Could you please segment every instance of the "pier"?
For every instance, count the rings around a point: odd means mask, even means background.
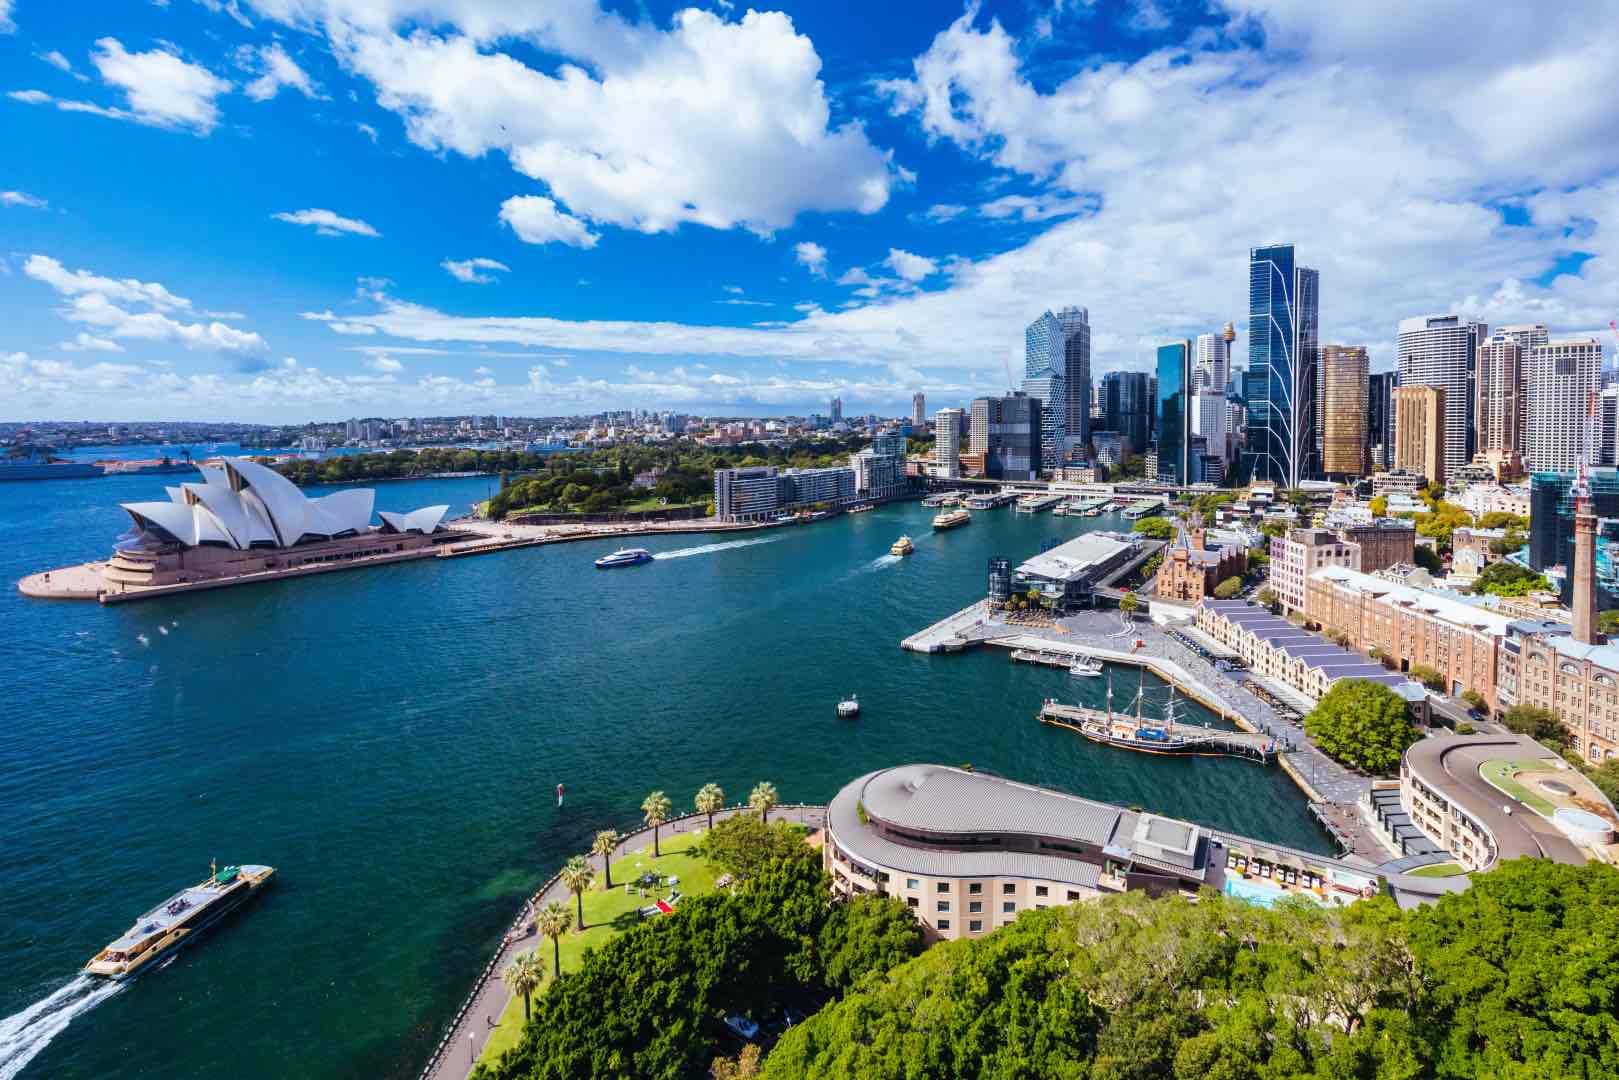
[[[1063,501],[1063,496],[1056,494],[1029,494],[1017,499],[1016,512],[1023,513],[1038,513],[1050,509]]]
[[[1064,704],[1048,698],[1037,717],[1041,722],[1073,731],[1089,739],[1116,747],[1150,753],[1202,756],[1234,756],[1269,764],[1276,760],[1276,741],[1268,735],[1241,731],[1233,732],[1161,720],[1138,719],[1130,714]],[[1162,731],[1162,741],[1158,743],[1139,734],[1141,730]]]

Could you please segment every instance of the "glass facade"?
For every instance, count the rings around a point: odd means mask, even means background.
[[[1318,349],[1319,274],[1316,270],[1296,265],[1292,244],[1250,249],[1249,363],[1245,383],[1248,410],[1247,453],[1255,477],[1292,487],[1319,471],[1315,453],[1315,390]]]
[[[1154,406],[1149,393],[1149,377],[1146,373],[1116,371],[1105,374],[1103,382],[1103,430],[1115,432],[1128,441],[1130,454],[1140,454],[1147,450],[1151,425],[1150,416]]]
[[[1068,306],[1053,315],[1049,310],[1026,328],[1024,392],[1040,401],[1042,417],[1041,445],[1043,462],[1050,468],[1063,461],[1071,447],[1082,451],[1089,441],[1090,359],[1090,332],[1087,309]]]
[[[1181,486],[1191,482],[1189,471],[1189,433],[1186,407],[1191,378],[1192,347],[1189,340],[1159,347],[1157,354],[1157,396],[1155,404],[1158,436],[1158,479]]]
[[[1572,564],[1574,539],[1574,500],[1571,492],[1574,476],[1572,472],[1539,472],[1531,478],[1531,511],[1529,537],[1529,560],[1531,568],[1539,571],[1555,566],[1568,567]],[[1597,543],[1597,594],[1594,604],[1599,611],[1619,607],[1619,536],[1619,468],[1596,468],[1588,472],[1595,513],[1599,520]],[[1563,604],[1572,606],[1572,575],[1565,574],[1562,595]]]

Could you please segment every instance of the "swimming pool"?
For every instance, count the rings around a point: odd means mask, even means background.
[[[1269,909],[1285,897],[1294,896],[1306,899],[1319,904],[1323,901],[1314,893],[1302,891],[1288,891],[1262,880],[1229,876],[1225,879],[1224,893]]]

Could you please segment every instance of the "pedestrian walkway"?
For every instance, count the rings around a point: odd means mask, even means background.
[[[505,941],[479,977],[452,1024],[421,1073],[422,1080],[461,1080],[469,1074],[493,1029],[491,1020],[498,1020],[513,997],[500,975],[512,960],[546,942],[528,930],[532,912],[555,900],[572,902],[572,895],[555,875],[520,910]],[[772,808],[771,820],[790,821],[816,830],[825,827],[825,806],[794,804]],[[652,844],[652,828],[644,827],[623,836],[610,857],[616,860]],[[707,826],[707,815],[694,813],[666,822],[659,828],[663,836],[681,835]],[[753,811],[744,804],[716,811],[715,820]],[[592,856],[593,865],[599,864],[599,857]]]

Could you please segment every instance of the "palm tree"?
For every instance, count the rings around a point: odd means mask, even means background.
[[[554,952],[554,977],[560,977],[560,955],[559,938],[573,926],[573,914],[567,911],[564,901],[552,901],[538,912],[535,922],[538,931],[552,940]]]
[[[530,951],[516,956],[504,970],[502,974],[503,981],[513,993],[522,995],[525,1007],[525,1020],[530,1018],[530,1001],[532,992],[538,988],[543,980],[543,967],[534,953]]]
[[[619,841],[619,837],[615,830],[609,829],[600,831],[596,834],[592,846],[592,852],[602,857],[603,861],[604,881],[604,889],[612,889],[612,885],[610,873],[610,858]]]
[[[654,828],[654,857],[661,857],[659,845],[659,826],[667,821],[672,811],[672,803],[662,790],[656,790],[649,794],[641,805],[646,823]]]
[[[724,793],[722,788],[714,783],[707,783],[697,793],[694,802],[695,809],[699,812],[707,815],[708,828],[712,830],[714,814],[724,806]]]
[[[560,873],[559,877],[564,886],[575,894],[578,907],[578,925],[582,931],[586,925],[582,905],[582,895],[594,882],[594,871],[589,864],[586,857],[582,855],[577,855],[569,859]]]
[[[759,812],[763,821],[768,822],[768,813],[780,800],[775,786],[767,780],[756,785],[749,796],[749,804],[751,808]]]

